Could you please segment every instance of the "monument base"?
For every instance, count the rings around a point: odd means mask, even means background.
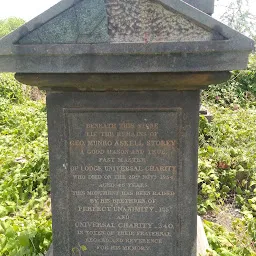
[[[50,163],[53,229],[54,256],[67,256],[75,252],[79,255],[86,254],[120,256],[124,251],[126,256],[138,255],[143,256],[163,256],[167,255],[180,256],[196,256],[197,232],[196,228],[197,216],[197,173],[199,90],[195,91],[166,91],[116,92],[52,92],[47,94],[47,101]]]

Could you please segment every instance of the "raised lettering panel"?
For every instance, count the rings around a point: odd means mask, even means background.
[[[74,255],[142,255],[152,256],[159,255],[177,255],[176,249],[179,237],[179,217],[178,190],[180,163],[179,165],[180,147],[179,142],[181,109],[139,109],[131,111],[127,109],[117,110],[108,109],[95,111],[86,109],[65,109],[66,142],[69,158],[69,210],[68,214],[69,218],[70,242],[69,248]]]

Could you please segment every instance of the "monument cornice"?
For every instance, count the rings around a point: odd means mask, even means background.
[[[106,27],[111,18],[106,13],[107,6],[102,5],[98,15],[105,15],[106,24],[103,25],[101,38],[97,37],[87,38],[91,32],[85,24],[80,24],[80,28],[88,34],[78,35],[76,39],[72,39],[70,34],[64,39],[54,38],[54,33],[50,35],[54,20],[59,18],[65,21],[70,14],[77,4],[83,3],[83,1],[64,0],[10,34],[0,40],[0,72],[37,73],[114,73],[179,72],[227,71],[246,68],[249,54],[254,48],[254,41],[221,23],[205,13],[180,0],[156,0],[152,2],[164,9],[165,16],[168,12],[175,18],[192,24],[191,31],[186,32],[184,25],[171,25],[177,34],[156,38],[156,35],[145,35],[145,38],[138,38],[138,41],[126,42],[127,38],[111,37]],[[200,29],[203,35],[192,35]],[[43,30],[44,34],[40,38],[36,35]],[[71,27],[69,33],[75,25],[70,23],[67,28]],[[55,25],[62,24],[58,21]],[[86,4],[84,8],[89,8]]]

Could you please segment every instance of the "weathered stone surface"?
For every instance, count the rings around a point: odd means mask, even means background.
[[[83,1],[73,7],[76,9],[77,22],[79,29],[79,35],[76,43],[99,43],[108,42],[109,38],[107,26],[108,23],[107,18],[105,4],[104,0],[92,0],[88,1]]]
[[[242,52],[240,53],[227,52],[224,54],[217,52],[211,52],[213,53],[177,54],[174,53],[170,54],[127,54],[123,55],[109,54],[100,55],[94,54],[88,54],[52,55],[29,55],[25,56],[23,55],[14,57],[12,56],[0,56],[0,70],[3,72],[8,72],[11,70],[21,73],[105,73],[129,73],[170,72],[189,72],[218,71],[236,70],[246,66],[249,57]],[[148,48],[153,51],[153,49],[159,50],[157,47],[153,46]],[[126,47],[130,49],[134,48],[136,49],[141,48],[135,46]],[[63,46],[63,49],[58,49],[61,51],[65,49],[70,50],[70,48]],[[77,52],[76,46],[71,51]],[[164,46],[159,48],[161,48],[166,50]],[[51,51],[50,46],[48,51]]]
[[[130,42],[140,42],[144,43],[155,42],[170,42],[174,41],[178,42],[183,41],[209,41],[214,37],[213,32],[205,29],[197,25],[192,21],[185,18],[179,14],[166,9],[161,4],[146,0],[122,0],[118,1],[114,0],[106,0],[107,6],[109,33],[111,37],[111,42],[117,43],[121,42],[125,43]]]
[[[78,35],[78,28],[76,20],[76,16],[74,8],[71,8],[59,15],[53,19],[42,25],[37,29],[36,29],[24,37],[18,42],[21,44],[34,44],[38,43],[42,44],[61,43],[75,43]]]
[[[200,217],[198,215],[197,220],[197,256],[206,256],[207,254],[207,249],[210,249],[207,239],[204,229],[202,221]],[[53,256],[53,249],[52,245],[51,245],[46,256]]]
[[[254,44],[252,40],[231,29],[190,5],[178,0],[130,0],[126,1],[98,0],[79,1],[69,0],[62,1],[9,35],[0,40],[0,71],[5,72],[36,73],[126,73],[171,72],[227,71],[246,68],[247,61]]]
[[[230,72],[200,72],[196,73],[148,73],[140,74],[142,73],[120,74],[35,74],[16,73],[15,78],[22,83],[39,87],[45,90],[62,90],[95,91],[127,91],[131,90],[135,91],[146,90],[152,90],[156,91],[167,90],[194,90],[204,88],[208,85],[222,83],[230,78]]]
[[[168,255],[177,256],[195,256],[196,235],[197,147],[197,129],[199,102],[199,90],[189,92],[139,92],[115,93],[111,92],[99,93],[92,92],[86,93],[49,93],[47,97],[52,201],[53,221],[53,244],[54,256],[71,255],[72,250],[87,255],[119,256],[123,254],[129,256],[164,256]],[[83,252],[84,247],[88,249]]]
[[[107,27],[107,18],[104,0],[92,0],[88,1],[81,1],[77,3],[74,7],[68,9],[62,13],[50,20],[44,24],[38,25],[39,27],[19,40],[18,44],[55,44],[84,43],[97,43],[108,42],[109,39]]]
[[[208,121],[208,122],[212,122],[213,118],[213,116],[205,106],[201,105],[200,108],[199,114],[204,116]]]
[[[111,43],[130,42],[141,42],[146,43],[151,42],[194,41],[208,41],[216,37],[216,32],[205,29],[192,21],[185,18],[181,15],[166,9],[161,4],[146,0],[123,0],[119,1],[111,0],[106,0],[106,7],[104,0],[91,0],[89,1],[80,1],[71,8],[65,11],[53,19],[42,25],[38,24],[39,27],[18,41],[21,44],[26,44],[83,43],[93,43],[108,42],[110,37]],[[217,35],[220,39],[224,39],[218,33]]]

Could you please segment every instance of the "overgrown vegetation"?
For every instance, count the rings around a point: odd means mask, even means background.
[[[49,194],[48,153],[47,137],[45,104],[41,102],[34,102],[29,99],[21,84],[16,81],[12,75],[1,74],[0,77],[0,203],[0,255],[20,256],[31,255],[42,255],[49,246],[51,239],[51,219]]]
[[[198,212],[207,219],[214,220],[215,223],[206,221],[205,226],[207,234],[212,250],[208,255],[256,255],[256,160],[256,107],[256,81],[255,56],[252,56],[250,62],[249,69],[245,71],[234,71],[231,78],[227,83],[209,87],[209,89],[202,92],[203,104],[207,106],[215,117],[210,124],[205,117],[200,117],[199,142],[199,169],[198,186],[199,190],[198,203]],[[218,214],[225,208],[225,204],[231,206],[231,214],[226,212],[226,217],[230,219],[229,225],[218,226]],[[215,220],[211,217],[215,215]]]
[[[233,71],[231,78],[228,82],[217,85],[210,85],[208,90],[202,92],[203,101],[208,105],[214,105],[218,106],[231,108],[235,110],[241,107],[251,107],[256,106],[256,69],[252,70],[238,71]]]
[[[8,34],[25,23],[24,19],[13,17],[10,18],[2,20],[0,20],[0,38]]]
[[[42,255],[49,247],[51,240],[51,220],[49,190],[48,153],[46,121],[46,111],[44,103],[31,101],[29,97],[28,89],[16,81],[12,75],[8,74],[0,74],[0,203],[0,256],[35,256]],[[24,23],[23,19],[15,18],[10,18],[5,20],[0,20],[0,38],[9,33]]]

